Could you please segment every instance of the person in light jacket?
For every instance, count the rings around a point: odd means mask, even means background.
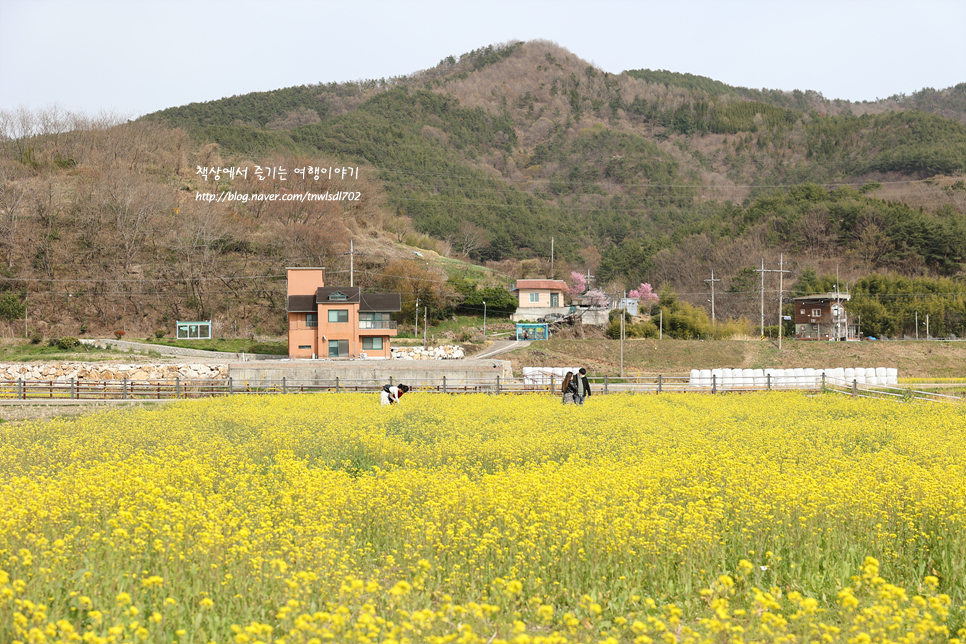
[[[380,405],[391,405],[397,403],[404,393],[408,392],[411,389],[406,385],[401,384],[397,385],[384,385],[384,386],[380,393]]]

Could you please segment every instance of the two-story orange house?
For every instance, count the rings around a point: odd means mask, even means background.
[[[390,313],[401,311],[401,296],[397,293],[364,294],[359,287],[324,287],[324,268],[289,268],[287,301],[289,358],[390,358],[390,338],[397,335],[396,322],[390,320]]]

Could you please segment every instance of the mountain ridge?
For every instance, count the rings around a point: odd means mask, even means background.
[[[91,267],[75,270],[87,290],[127,299],[122,277],[171,281],[130,306],[155,321],[210,315],[228,293],[265,328],[279,325],[278,267],[306,262],[330,267],[333,278],[347,273],[350,238],[369,255],[357,260],[363,285],[399,289],[414,280],[443,285],[448,274],[424,265],[418,274],[402,261],[416,248],[471,260],[512,277],[567,276],[572,268],[595,275],[599,285],[617,291],[648,281],[674,289],[695,305],[704,306],[704,281],[712,269],[735,294],[761,260],[776,262],[783,254],[795,272],[839,270],[846,281],[876,272],[956,277],[966,261],[966,133],[959,102],[966,85],[868,105],[829,101],[816,93],[746,90],[694,75],[645,70],[608,74],[552,42],[531,40],[481,48],[405,77],[285,88],[163,110],[130,123],[57,133],[39,126],[5,140],[4,173],[27,188],[26,208],[3,205],[6,251],[8,279],[21,286],[70,273],[70,259],[80,254]],[[349,179],[200,177],[197,167],[254,167],[359,166],[359,176]],[[356,191],[358,201],[307,204],[255,201],[198,203],[198,193],[277,194]],[[747,297],[740,306],[718,309],[732,316],[751,315],[758,304]],[[906,99],[958,117],[900,109]],[[425,289],[420,298],[453,296]],[[106,298],[83,315],[105,310]],[[122,305],[117,320],[130,317]]]

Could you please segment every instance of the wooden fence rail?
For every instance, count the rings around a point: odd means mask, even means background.
[[[238,381],[233,379],[201,380],[172,379],[143,381],[133,380],[0,380],[0,400],[160,400],[245,395],[332,392],[378,392],[384,384],[368,380],[351,380],[338,378],[322,380],[269,379]],[[621,393],[655,394],[681,392],[710,394],[772,390],[790,390],[827,391],[854,396],[949,402],[964,402],[960,397],[894,387],[869,385],[823,378],[816,382],[775,385],[769,378],[760,386],[720,385],[714,377],[710,384],[695,385],[687,376],[659,376],[612,378],[607,376],[589,379],[594,395]],[[443,376],[432,380],[407,380],[413,391],[455,394],[466,393],[559,395],[561,382],[551,377],[538,380],[523,378],[449,379]]]

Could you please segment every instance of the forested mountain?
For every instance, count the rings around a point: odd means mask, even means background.
[[[739,100],[757,102],[783,108],[807,112],[812,111],[829,115],[848,116],[910,110],[934,114],[966,124],[966,82],[941,90],[924,88],[910,95],[896,94],[884,99],[856,103],[839,99],[827,99],[820,92],[795,90],[789,91],[736,87],[702,76],[658,70],[643,69],[626,71],[628,75],[648,82],[684,88],[690,91],[697,99],[704,95],[711,100],[727,96]]]
[[[366,247],[373,277],[392,260],[392,246],[405,242],[500,269],[507,278],[549,274],[552,246],[554,276],[566,277],[571,269],[594,273],[598,285],[616,291],[645,281],[670,287],[702,306],[711,269],[724,283],[719,288],[734,295],[728,315],[748,315],[757,305],[747,293],[748,271],[783,254],[792,271],[838,269],[846,280],[877,272],[954,277],[963,274],[966,250],[966,84],[865,103],[826,99],[815,92],[739,89],[701,76],[644,69],[608,74],[549,41],[486,46],[406,77],[286,88],[167,109],[122,126],[83,134],[98,144],[84,148],[81,134],[65,135],[42,127],[14,127],[16,119],[7,118],[4,170],[8,177],[3,208],[7,228],[31,243],[7,253],[8,277],[49,276],[63,270],[77,250],[108,272],[138,267],[178,283],[188,298],[174,305],[155,291],[157,310],[210,315],[223,294],[251,303],[263,320],[278,313],[277,285],[246,286],[252,273],[278,276],[281,264],[313,261],[343,271],[350,237]],[[156,228],[133,235],[131,243],[105,244],[103,227],[82,225],[79,213],[124,211],[107,184],[108,178],[165,194],[164,204],[144,215]],[[197,174],[198,167],[256,167],[359,167],[359,176],[264,178]],[[306,204],[237,200],[209,203],[190,201],[200,193],[278,194],[327,191],[357,191],[360,200]],[[177,241],[175,232],[191,217],[219,224],[212,238]],[[196,273],[193,279],[164,264],[177,256]],[[10,206],[16,185],[25,185],[29,205]],[[220,262],[240,272],[234,282],[216,268]],[[110,219],[122,241],[126,219]],[[192,256],[207,248],[211,265]],[[220,277],[223,286],[213,290],[205,280]]]

